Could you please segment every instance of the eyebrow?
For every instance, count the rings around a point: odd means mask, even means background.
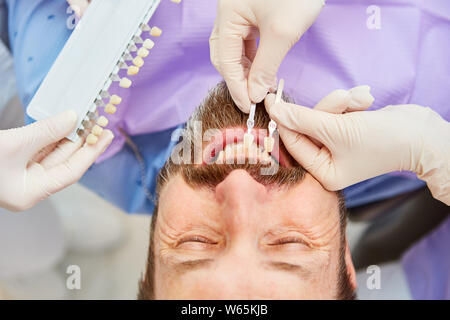
[[[270,261],[265,263],[265,266],[269,269],[286,272],[294,274],[303,278],[307,278],[311,277],[311,271],[303,266],[302,265],[294,264],[278,261]]]

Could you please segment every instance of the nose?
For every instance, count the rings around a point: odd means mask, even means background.
[[[245,170],[234,170],[216,187],[215,192],[216,199],[221,206],[221,215],[226,222],[228,235],[227,252],[221,258],[220,269],[223,273],[228,275],[227,282],[223,284],[222,293],[225,297],[232,297],[237,295],[243,299],[252,297],[255,284],[260,282],[260,279],[255,279],[259,273],[255,274],[255,272],[258,268],[258,251],[255,245],[261,220],[265,214],[266,208],[264,207],[269,198],[268,192],[265,186],[259,183]],[[236,269],[236,263],[240,261],[240,267]]]
[[[216,188],[216,199],[222,206],[224,214],[227,215],[237,223],[243,225],[245,221],[248,223],[250,218],[257,218],[255,213],[260,212],[262,207],[267,199],[267,191],[265,186],[259,183],[245,170],[240,169],[238,170],[233,170]]]

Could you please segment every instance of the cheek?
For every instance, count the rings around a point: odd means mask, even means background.
[[[277,274],[264,272],[258,275],[258,271],[254,270],[253,276],[249,276],[245,279],[238,280],[232,272],[228,273],[198,272],[190,273],[184,276],[167,278],[161,281],[165,281],[164,288],[157,297],[160,299],[192,299],[197,300],[212,299],[214,300],[219,299],[305,299],[312,298],[317,295],[311,284],[303,282],[298,279]]]
[[[226,288],[224,279],[227,275],[216,275],[209,272],[195,271],[182,275],[177,275],[171,272],[161,272],[159,277],[156,282],[160,284],[159,288],[162,288],[158,297],[160,299],[194,300],[209,299],[221,299],[223,296]]]
[[[319,273],[308,280],[292,275],[281,273],[255,270],[244,279],[237,279],[232,272],[226,273],[204,272],[194,272],[181,276],[176,276],[170,272],[161,272],[158,270],[156,278],[156,295],[157,299],[261,299],[294,299],[298,300],[311,299],[332,299],[335,294],[335,280],[331,278],[329,273],[325,272],[323,275]]]

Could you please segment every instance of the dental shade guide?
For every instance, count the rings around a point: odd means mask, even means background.
[[[116,0],[112,1],[98,0],[93,0],[56,60],[28,107],[27,114],[35,120],[41,120],[71,109],[77,113],[78,119],[76,128],[67,138],[73,141],[83,138],[89,144],[95,144],[108,123],[108,119],[104,115],[100,116],[97,110],[103,107],[106,114],[114,114],[117,110],[117,106],[122,102],[122,98],[115,94],[110,94],[109,90],[112,82],[118,82],[120,87],[129,88],[132,84],[132,80],[122,75],[121,70],[125,69],[128,76],[135,76],[144,64],[143,58],[147,57],[155,44],[149,37],[160,37],[163,31],[155,26],[150,27],[148,23],[159,5],[161,0],[133,0],[131,6],[129,0]],[[171,1],[177,3],[182,2],[177,0]]]
[[[277,128],[277,125],[275,121],[271,120],[270,121],[268,127],[269,132],[269,136],[264,138],[264,149],[269,153],[273,152],[274,144],[274,140],[273,135]],[[282,101],[282,97],[284,86],[284,79],[280,79],[277,90],[275,101],[275,103],[279,103]]]

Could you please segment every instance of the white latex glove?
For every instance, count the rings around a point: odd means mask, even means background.
[[[95,146],[85,144],[82,138],[76,144],[64,138],[75,128],[77,116],[74,111],[67,111],[57,116],[20,128],[0,131],[0,206],[12,211],[21,211],[29,208],[45,198],[78,181],[87,170],[112,141],[113,135],[111,131],[105,129]]]
[[[213,64],[223,77],[236,104],[242,111],[249,113],[250,101],[257,103],[262,101],[268,92],[276,86],[276,74],[281,63],[287,53],[306,31],[316,19],[324,4],[324,0],[219,0],[217,16],[214,28],[210,38],[210,50],[211,60]],[[259,48],[256,41],[260,35]]]
[[[290,154],[328,190],[335,191],[370,178],[393,171],[403,170],[415,172],[419,178],[426,182],[434,197],[450,206],[450,124],[429,108],[413,105],[388,106],[376,111],[362,111],[343,114],[332,114],[293,104],[284,103],[274,104],[275,98],[271,93],[265,100],[266,107],[270,115],[279,124],[279,134]],[[324,145],[317,145],[310,138],[315,139]]]
[[[82,16],[87,8],[91,1],[92,0],[67,0],[67,1],[76,14],[80,17]]]

